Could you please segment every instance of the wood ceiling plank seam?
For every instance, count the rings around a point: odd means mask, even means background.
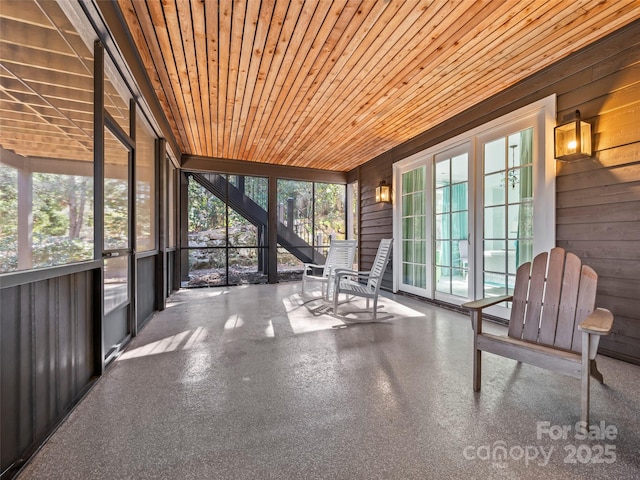
[[[223,153],[225,146],[225,115],[227,91],[229,71],[230,66],[231,32],[232,10],[233,9],[232,0],[220,0],[218,14],[218,89],[217,118],[218,150],[215,155],[217,157],[224,157]]]
[[[253,120],[254,116],[251,112],[251,107],[254,97],[258,93],[257,89],[258,85],[258,77],[261,64],[263,60],[271,22],[275,8],[275,0],[269,0],[260,2],[260,8],[249,66],[246,76],[246,90],[240,110],[239,114],[241,121],[238,125],[239,138],[234,147],[232,158],[249,160],[249,158],[245,158],[244,151],[248,138],[253,127]]]
[[[295,56],[289,56],[290,65],[286,78],[288,82],[279,86],[279,92],[272,107],[271,120],[264,125],[264,129],[258,135],[266,140],[262,150],[262,156],[269,159],[269,152],[273,142],[278,140],[271,133],[275,125],[288,120],[288,110],[283,110],[283,106],[288,99],[296,96],[300,85],[310,69],[309,56],[314,57],[318,54],[312,50],[315,45],[316,51],[321,39],[326,37],[328,33],[326,26],[323,31],[323,25],[326,25],[327,17],[332,10],[333,2],[318,2],[302,38],[298,41],[294,36],[291,42],[299,44]]]
[[[401,89],[400,85],[409,85],[412,80],[418,76],[419,72],[426,70],[429,65],[427,61],[431,56],[425,48],[425,53],[421,55],[416,56],[411,63],[404,65],[401,70],[395,69],[391,71],[380,73],[382,79],[391,77],[389,81],[382,89],[382,97],[377,99],[381,92],[375,94],[376,100],[372,107],[376,108],[380,106],[389,95],[384,90],[397,92]],[[425,25],[423,29],[419,32],[405,48],[408,51],[416,51],[426,38],[436,36],[443,41],[447,38],[456,38],[454,32],[451,37],[443,37],[441,32],[445,32],[450,29],[451,23],[462,23],[456,20],[464,18],[452,15],[450,11],[447,11],[443,14],[454,21],[449,23],[444,23],[445,19],[437,20],[430,25]],[[368,118],[367,112],[364,112],[354,118],[356,124],[365,118]],[[478,33],[482,30],[483,26],[476,24],[473,30]],[[461,44],[468,46],[469,42],[454,40],[454,44]],[[477,35],[470,35],[470,38],[475,38]],[[448,56],[448,60],[451,61],[452,56]],[[490,14],[495,16],[495,10]],[[437,48],[442,48],[442,42]],[[435,28],[432,27],[435,22]]]
[[[163,6],[161,2],[144,2],[148,9],[151,16],[151,19],[158,43],[160,56],[167,71],[170,83],[167,87],[172,90],[180,108],[178,113],[180,120],[184,127],[187,141],[185,145],[186,151],[191,151],[195,149],[196,145],[196,138],[192,129],[192,125],[189,121],[187,99],[183,93],[181,86],[181,77],[178,67],[178,63],[173,50],[172,42]]]
[[[476,100],[477,102],[477,99]]]
[[[251,136],[248,142],[252,147],[250,153],[254,151],[254,140],[260,145],[264,140],[260,138],[256,135],[263,121],[268,121],[267,107],[273,91],[279,71],[287,51],[287,45],[292,36],[304,5],[304,1],[296,0],[290,2],[284,18],[275,44],[273,50],[271,61],[265,78],[259,102],[257,106],[255,119],[259,119],[252,129]],[[257,161],[261,161],[260,158],[251,154],[251,158]]]
[[[207,89],[208,77],[204,85],[200,81],[200,71],[198,63],[196,40],[194,26],[194,17],[192,9],[199,5],[202,9],[202,3],[189,0],[176,0],[177,14],[177,19],[180,26],[182,39],[182,44],[185,57],[185,63],[189,80],[190,90],[194,106],[194,117],[197,127],[198,151],[206,154],[207,135],[206,134],[205,110],[208,110],[208,106],[205,107],[207,97],[202,92]],[[199,16],[199,21],[202,21],[202,16]]]
[[[245,122],[248,127],[248,133],[244,135],[241,141],[241,152],[247,152],[247,146],[255,138],[256,122],[259,123],[260,104],[264,91],[265,81],[271,68],[271,64],[273,61],[273,53],[276,51],[280,36],[280,34],[287,12],[289,4],[288,0],[277,0],[275,5],[269,16],[269,12],[265,10],[260,22],[269,22],[269,26],[264,28],[267,30],[266,36],[259,60],[258,70],[255,77],[256,81],[251,97]],[[245,153],[243,158],[249,160],[252,158]]]
[[[279,110],[285,113],[279,116],[270,126],[269,130],[264,132],[264,137],[269,139],[269,144],[264,148],[265,156],[271,156],[276,143],[280,141],[285,129],[291,128],[296,124],[295,113],[297,106],[305,99],[308,88],[307,79],[312,76],[314,66],[323,64],[321,58],[324,47],[329,41],[331,34],[348,4],[348,0],[332,1],[331,8],[327,12],[321,26],[311,44],[308,52],[297,74],[293,84],[290,88],[291,92],[287,94]]]
[[[305,156],[309,144],[315,141],[316,136],[312,135],[312,130],[319,130],[325,132],[329,123],[326,119],[330,113],[333,106],[340,96],[339,92],[348,90],[347,80],[357,74],[355,66],[365,58],[367,53],[384,35],[384,30],[388,25],[392,28],[407,17],[414,9],[412,3],[403,3],[396,9],[387,9],[378,16],[375,21],[358,42],[354,44],[348,60],[341,65],[337,65],[340,72],[326,84],[320,96],[316,93],[315,99],[311,100],[310,105],[314,105],[309,117],[303,122],[296,139],[292,142],[289,154],[285,157],[287,164],[294,164],[305,160],[301,158],[293,159],[294,155]],[[320,98],[321,101],[313,103]]]
[[[235,105],[235,95],[237,91],[237,85],[239,73],[241,55],[241,51],[243,44],[246,13],[248,0],[237,0],[233,4],[231,23],[231,29],[229,63],[229,68],[227,80],[227,90],[225,112],[225,131],[224,146],[222,154],[222,158],[229,158],[229,151],[233,137],[232,127],[233,117],[233,112]]]
[[[293,135],[293,131],[301,116],[318,87],[323,84],[325,77],[330,74],[331,67],[347,45],[347,39],[352,36],[359,26],[353,19],[359,14],[362,21],[366,18],[366,13],[362,7],[351,0],[347,0],[327,38],[322,45],[308,75],[304,79],[298,95],[293,99],[291,107],[286,111],[290,111],[289,118],[295,118],[295,122],[282,125],[275,136],[279,140],[286,144],[285,135],[285,129],[289,129],[287,135]]]
[[[538,34],[533,33],[526,36],[528,41],[528,42],[521,46],[520,49],[527,48],[532,51],[538,51],[540,47],[538,41],[537,43]],[[552,46],[556,43],[561,42],[563,38],[570,39],[575,36],[575,30],[572,31],[570,27],[561,37],[556,37],[556,39],[548,45]],[[478,75],[479,78],[485,78],[484,83],[478,84],[483,86],[496,84],[495,78],[485,79],[489,76],[484,72]],[[449,108],[449,103],[456,103],[460,103],[459,99],[451,99],[447,104],[446,102],[439,108],[444,109]],[[520,53],[517,57],[514,56],[511,60],[511,62],[515,62],[516,66],[520,61],[525,61]],[[474,91],[468,93],[466,98],[477,102],[477,96]],[[422,115],[422,112],[415,112],[409,119],[418,117]],[[396,121],[396,125],[402,123],[406,120],[401,118]],[[536,71],[543,67],[538,66]],[[574,20],[579,22],[580,18]],[[544,25],[539,28],[544,29]],[[464,87],[458,90],[464,90]],[[563,56],[566,56],[566,51]],[[495,92],[491,94],[497,93]]]
[[[155,32],[152,33],[144,31],[131,0],[118,0],[118,5],[128,28],[141,59],[145,70],[163,110],[171,129],[175,133],[179,148],[183,148],[185,140],[183,126],[176,122],[177,105],[172,90],[168,96],[160,78],[163,74],[166,75],[166,70],[159,68],[152,54],[147,37],[148,34],[155,36]]]
[[[460,43],[465,43],[464,40],[460,40]],[[481,28],[484,26],[480,25],[478,26]]]
[[[309,47],[304,46],[304,40],[309,27],[316,17],[314,12],[318,11],[318,2],[303,2],[302,7],[299,11],[293,28],[285,40],[281,37],[282,60],[279,64],[277,73],[273,78],[270,94],[266,101],[261,119],[256,128],[256,136],[259,140],[260,152],[269,141],[264,135],[265,130],[271,122],[275,121],[277,117],[276,105],[285,85],[286,85],[291,74],[293,65],[297,63],[299,67],[303,62],[299,56],[304,54],[305,49]],[[262,155],[256,154],[255,158],[266,161],[268,157],[262,153]]]
[[[195,53],[195,66],[197,73],[199,92],[201,101],[202,119],[201,117],[202,126],[201,130],[203,154],[209,156],[213,155],[211,138],[212,140],[212,136],[210,106],[209,82],[207,48],[206,21],[205,5],[201,2],[190,2],[190,11],[193,33],[193,45]]]
[[[533,48],[539,48],[539,46],[535,41],[533,42],[534,46]]]
[[[301,90],[304,94],[292,115],[298,118],[305,108],[307,103],[303,98],[311,97],[315,89],[324,82],[322,79],[328,75],[337,58],[348,45],[348,40],[355,32],[359,27],[361,22],[366,18],[368,11],[364,11],[362,5],[357,5],[350,0],[336,23],[338,27],[338,31],[333,31],[325,44],[322,48],[322,55],[318,57],[320,67],[317,74],[306,78],[303,83]],[[257,140],[247,147],[248,154],[251,158],[255,158],[255,151],[257,147]],[[353,21],[359,16],[360,16],[360,22]],[[369,3],[369,9],[374,4]]]
[[[602,28],[605,26],[611,29],[615,29],[620,28],[631,22],[640,18],[640,10],[633,3],[620,8],[616,5],[612,5],[609,10],[615,9],[615,13],[602,12],[594,15],[592,11],[588,13],[590,21],[595,22],[599,17],[601,20],[599,25],[592,24],[584,28],[589,31],[582,35],[575,41],[571,37],[571,28],[555,40],[566,45],[567,49],[552,53],[548,60],[551,64],[556,61],[603,37]],[[526,75],[528,71],[537,71],[530,68],[521,71],[520,73]],[[524,51],[521,55],[527,55],[528,51]],[[581,21],[578,18],[576,22]],[[640,2],[637,6],[640,7]]]
[[[191,28],[190,22],[181,22],[179,18],[179,12],[189,0],[163,0],[161,3],[169,36],[171,48],[179,77],[179,84],[187,109],[185,113],[194,141],[194,151],[199,151],[200,141],[200,126],[197,119],[202,111],[198,108],[200,100],[196,74],[193,79],[190,74],[187,56],[191,57],[193,40],[192,35],[187,33]],[[182,25],[188,23],[190,25]]]
[[[461,42],[460,43],[466,44],[467,42],[463,41],[465,40],[463,39],[459,41]],[[433,96],[435,95],[431,90],[429,94],[429,95]],[[423,88],[423,91],[427,91],[430,89],[427,89]],[[412,97],[412,95],[407,95],[407,97]],[[481,28],[484,26],[480,25],[478,26]],[[475,51],[474,54],[475,56]],[[370,120],[373,121],[375,120]],[[425,108],[427,108],[426,106]],[[433,82],[433,79],[432,80]]]
[[[357,82],[357,78],[364,69],[363,75],[369,75],[372,70],[367,66],[367,62],[379,62],[381,57],[375,53],[369,54],[369,52],[378,51],[383,55],[393,47],[392,42],[385,50],[379,44],[380,40],[402,37],[402,33],[418,18],[423,9],[429,5],[425,2],[417,12],[414,6],[406,12],[398,10],[390,20],[381,17],[376,26],[369,32],[370,42],[364,42],[359,45],[353,57],[355,63],[349,64],[347,70],[347,75],[339,79],[344,95],[335,91],[329,94],[330,101],[324,104],[317,113],[322,119],[323,125],[318,138],[325,138],[329,137],[330,126],[335,122],[345,123],[349,125],[347,116],[343,122],[340,118],[341,112],[345,109],[357,108],[357,104],[362,102],[358,100],[353,100],[354,95],[348,87],[348,83]],[[291,161],[291,154],[296,154],[296,149],[306,157],[309,153],[309,149],[316,145],[326,153],[330,149],[322,149],[323,140],[314,145],[314,141],[309,134],[309,124],[307,130],[302,132],[287,160]],[[363,88],[370,88],[375,82],[360,81],[356,88],[358,92]],[[301,161],[305,163],[304,157],[294,161],[294,165]]]
[[[132,0],[133,9],[144,8],[145,12],[136,9],[136,18],[142,22],[141,27],[148,45],[165,94],[168,99],[173,98],[177,108],[173,115],[176,123],[180,129],[180,141],[182,152],[193,148],[194,144],[190,129],[185,123],[184,112],[186,108],[182,94],[173,86],[180,83],[170,49],[165,52],[164,46],[171,47],[164,19],[164,15],[159,2],[139,2]]]
[[[394,21],[387,23],[384,27],[392,30],[387,34],[384,30],[376,35],[376,40],[368,48],[366,52],[358,56],[358,62],[350,68],[349,77],[341,80],[346,84],[341,93],[337,92],[329,106],[326,114],[321,113],[324,123],[331,125],[336,124],[351,125],[355,114],[363,108],[372,102],[372,96],[375,90],[381,91],[385,88],[376,86],[385,80],[378,72],[383,70],[390,65],[390,61],[384,59],[393,58],[396,66],[390,68],[394,70],[400,68],[404,65],[406,56],[398,55],[398,50],[402,49],[412,40],[410,30],[422,17],[427,8],[433,5],[433,2],[428,2],[417,8],[412,9],[404,19],[398,14],[394,16]],[[317,140],[316,146],[321,145],[327,136],[327,129],[326,127]],[[306,152],[310,148],[310,142],[301,146]],[[394,43],[386,41],[386,38],[394,38],[398,40]],[[359,99],[367,99],[364,106]],[[374,54],[370,56],[366,54],[369,50]],[[367,81],[367,78],[374,78],[376,81]],[[384,47],[377,43],[383,41]],[[383,63],[382,69],[377,67]],[[442,2],[438,8],[443,7]]]
[[[50,123],[34,106],[20,98],[20,94],[26,94],[34,97],[41,101],[40,106],[45,106],[52,109],[59,115],[79,130],[84,135],[89,139],[93,139],[93,132],[86,131],[85,129],[76,124],[74,120],[64,113],[64,110],[50,102],[46,97],[42,95],[22,79],[14,73],[8,65],[5,63],[0,65],[0,69],[3,69],[11,75],[17,82],[23,86],[26,90],[22,92],[12,92],[5,88],[2,88],[3,94],[12,99],[13,101],[24,104],[31,109],[40,119],[46,123]]]
[[[244,119],[242,115],[243,106],[246,98],[251,98],[253,91],[247,89],[256,83],[249,80],[249,74],[255,49],[254,44],[261,41],[257,38],[259,25],[260,11],[262,8],[262,2],[248,2],[245,18],[244,27],[236,86],[234,98],[233,115],[231,121],[231,140],[228,152],[228,158],[236,158],[237,147],[240,143],[244,133]]]
[[[218,111],[219,60],[219,36],[218,7],[217,2],[208,1],[204,3],[205,9],[206,61],[206,68],[208,76],[208,84],[209,122],[211,129],[211,156],[216,156],[218,152],[218,123],[217,119]]]
[[[385,4],[381,2],[362,2],[369,9],[359,8],[353,18],[357,20],[349,25],[349,32],[342,35],[335,49],[335,56],[332,56],[332,60],[325,65],[328,70],[324,72],[324,66],[321,73],[322,82],[314,82],[308,94],[309,99],[305,104],[305,108],[297,114],[298,120],[296,127],[291,129],[283,140],[284,144],[289,144],[294,136],[300,138],[317,116],[314,112],[318,105],[327,100],[327,88],[333,83],[352,56],[357,48],[385,11],[394,13],[399,7],[399,3]]]
[[[407,118],[407,115],[413,115],[420,122],[426,122],[433,121],[421,114],[416,116],[415,108],[408,112],[409,113],[401,111],[390,116],[385,113],[384,108],[388,105],[382,101],[379,101],[373,104],[376,107],[373,113],[376,119],[373,123],[381,123],[379,119],[384,119],[384,126],[388,128],[394,123],[389,123],[389,120],[395,118],[401,121]],[[435,108],[447,108],[455,100],[463,99],[474,95],[463,89],[465,88],[454,87],[447,82],[443,82],[448,84],[438,91],[438,92],[445,95],[445,102],[439,102],[439,105]],[[528,69],[535,69],[540,68],[535,64],[539,62],[528,63],[520,58],[520,60],[514,52],[510,52],[514,57],[509,59],[511,63],[511,68],[519,69],[517,73],[521,74]],[[464,71],[466,80],[476,80],[478,83],[482,81],[487,81],[487,79],[482,76],[472,68],[469,70],[469,65],[476,67],[481,67],[481,64],[466,63],[465,67],[468,71]],[[371,151],[379,145],[386,144],[396,145],[398,140],[391,138],[393,139],[374,140],[366,145],[366,150]],[[315,161],[331,162],[331,159],[324,154],[328,149],[325,143],[319,153],[324,155],[312,156],[304,161]],[[287,104],[277,104],[278,100],[276,99],[275,104],[279,109],[277,114],[273,111],[270,113],[275,116],[276,121],[280,121],[284,119],[285,112],[287,117],[290,115],[288,110],[283,110],[283,106]],[[268,142],[272,142],[275,137],[271,133],[276,128],[273,123],[266,124],[270,134],[265,137],[264,133],[260,138],[268,138]],[[600,34],[596,29],[600,26],[593,22],[587,26],[593,29],[590,33],[591,37],[589,38],[599,38]],[[417,123],[410,128],[402,128],[400,125],[398,129],[394,129],[390,133],[395,134],[399,131],[403,132],[407,132],[411,131],[411,128],[417,128]],[[289,100],[289,98],[294,99],[298,96],[298,92],[293,89],[292,90],[296,95],[289,97],[288,92],[286,97],[282,95],[282,90],[277,98]],[[551,53],[559,56],[565,54],[562,50],[563,45],[559,42],[557,46],[557,50]],[[335,135],[328,139],[333,141],[333,145],[329,145],[333,148],[337,148],[339,146],[336,141],[341,140]],[[424,93],[418,93],[414,101],[427,98]],[[267,158],[265,161],[273,162],[271,161],[282,162],[281,158]],[[295,83],[295,79],[292,75],[287,81],[286,85],[291,86],[291,78]],[[355,151],[356,145],[351,144],[347,144],[346,147]],[[633,13],[624,13],[623,15],[631,19],[633,18]],[[344,158],[345,149],[339,150],[341,158]],[[462,108],[459,101],[453,106],[455,107]],[[617,24],[623,25],[626,20],[619,20]],[[348,133],[340,133],[344,131],[337,132],[344,137]],[[573,34],[577,36],[577,29],[574,29]],[[500,72],[501,70],[494,68],[492,71]],[[496,88],[493,81],[490,86],[491,87]],[[245,140],[246,136],[242,136],[241,142]],[[609,6],[611,12],[614,12],[613,7]],[[533,43],[532,43],[527,46],[532,49]],[[432,114],[435,111],[433,107],[430,110]],[[374,136],[381,131],[380,130],[374,132]],[[365,149],[360,149],[358,153],[362,153]],[[335,168],[335,164],[331,163],[333,169]],[[536,51],[540,49],[536,45]],[[264,59],[260,59],[260,63],[262,63]],[[438,122],[443,121],[439,117]],[[491,65],[487,65],[487,67],[494,67]],[[298,59],[303,59],[299,55]],[[313,81],[309,83],[313,86]],[[358,141],[363,142],[358,137]],[[451,93],[455,94],[455,96],[449,94]],[[260,87],[256,84],[256,88]],[[379,109],[383,107],[383,111]],[[319,138],[315,138],[316,142]],[[477,103],[477,96],[475,100]],[[295,106],[295,99],[293,103]],[[338,116],[337,118],[342,118]]]
[[[437,27],[439,30],[430,29],[432,30],[426,29],[428,36],[436,37],[441,42],[443,41],[441,37],[437,32],[439,31],[446,32],[455,21],[458,18],[452,14],[452,11],[448,10],[441,10],[444,5],[440,5],[440,7],[429,19],[427,25],[432,24],[437,22]],[[350,117],[356,113],[358,107],[356,104],[351,110],[347,110],[345,114]],[[397,74],[396,70],[408,68],[401,63],[393,69],[390,74]],[[469,17],[471,17],[475,14],[477,10],[471,10],[467,9]],[[380,87],[378,95],[384,95],[384,86]],[[450,3],[445,5],[450,6]],[[447,14],[443,14],[444,11]]]

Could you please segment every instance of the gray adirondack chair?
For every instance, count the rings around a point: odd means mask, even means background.
[[[489,352],[581,379],[581,421],[589,422],[590,376],[603,383],[603,378],[597,368],[595,359],[600,337],[611,332],[614,317],[609,310],[595,307],[597,275],[593,269],[582,264],[577,256],[560,248],[553,248],[550,253],[545,252],[536,256],[532,263],[528,262],[518,267],[513,295],[489,298],[462,304],[469,310],[474,334],[473,389],[479,392],[481,380],[481,351]],[[497,336],[482,332],[482,309],[505,301],[513,301],[507,336]]]

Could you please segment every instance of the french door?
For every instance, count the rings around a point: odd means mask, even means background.
[[[394,230],[397,241],[394,254],[400,267],[393,273],[396,289],[458,305],[472,299],[512,293],[517,267],[533,258],[534,253],[550,248],[554,242],[555,209],[551,199],[555,198],[553,161],[548,162],[544,139],[548,127],[544,107],[532,113],[484,130],[433,148],[394,165],[395,204],[394,211]],[[492,314],[505,315],[509,312],[503,306],[493,309]]]
[[[469,145],[464,145],[459,147],[439,153],[434,156],[434,173],[431,188],[434,198],[434,205],[432,217],[435,241],[432,246],[434,253],[435,297],[447,301],[451,295],[465,299],[469,298],[469,267],[468,256],[470,235],[469,214]]]

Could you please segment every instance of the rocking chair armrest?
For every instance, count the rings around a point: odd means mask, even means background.
[[[607,309],[601,308],[596,308],[578,327],[581,331],[592,334],[601,335],[607,335],[611,332],[614,318],[612,312]]]
[[[512,295],[503,295],[505,296],[491,297],[465,303],[460,306],[473,311],[480,311],[485,308],[501,303],[505,301],[510,301],[513,299]]]
[[[345,277],[349,276],[361,278],[370,278],[371,271],[358,271],[347,269],[336,269],[333,273],[335,277],[335,282],[338,283],[341,277]]]
[[[325,265],[321,265],[310,263],[303,263],[303,272],[305,272],[309,269],[311,268],[315,268],[320,269],[325,267]]]

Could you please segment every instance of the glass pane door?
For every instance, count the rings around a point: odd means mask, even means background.
[[[436,155],[434,177],[434,230],[435,238],[434,261],[434,274],[436,297],[440,294],[451,295],[468,298],[469,294],[469,205],[469,182],[468,153],[464,152],[459,154],[445,153]]]
[[[427,289],[427,255],[426,192],[426,167],[423,166],[401,174],[401,201],[402,263],[401,288],[407,291]]]
[[[511,294],[514,286],[516,269],[521,264],[531,260],[533,255],[533,129],[529,128],[518,132],[498,138],[483,144],[483,182],[484,196],[483,219],[483,297]]]

